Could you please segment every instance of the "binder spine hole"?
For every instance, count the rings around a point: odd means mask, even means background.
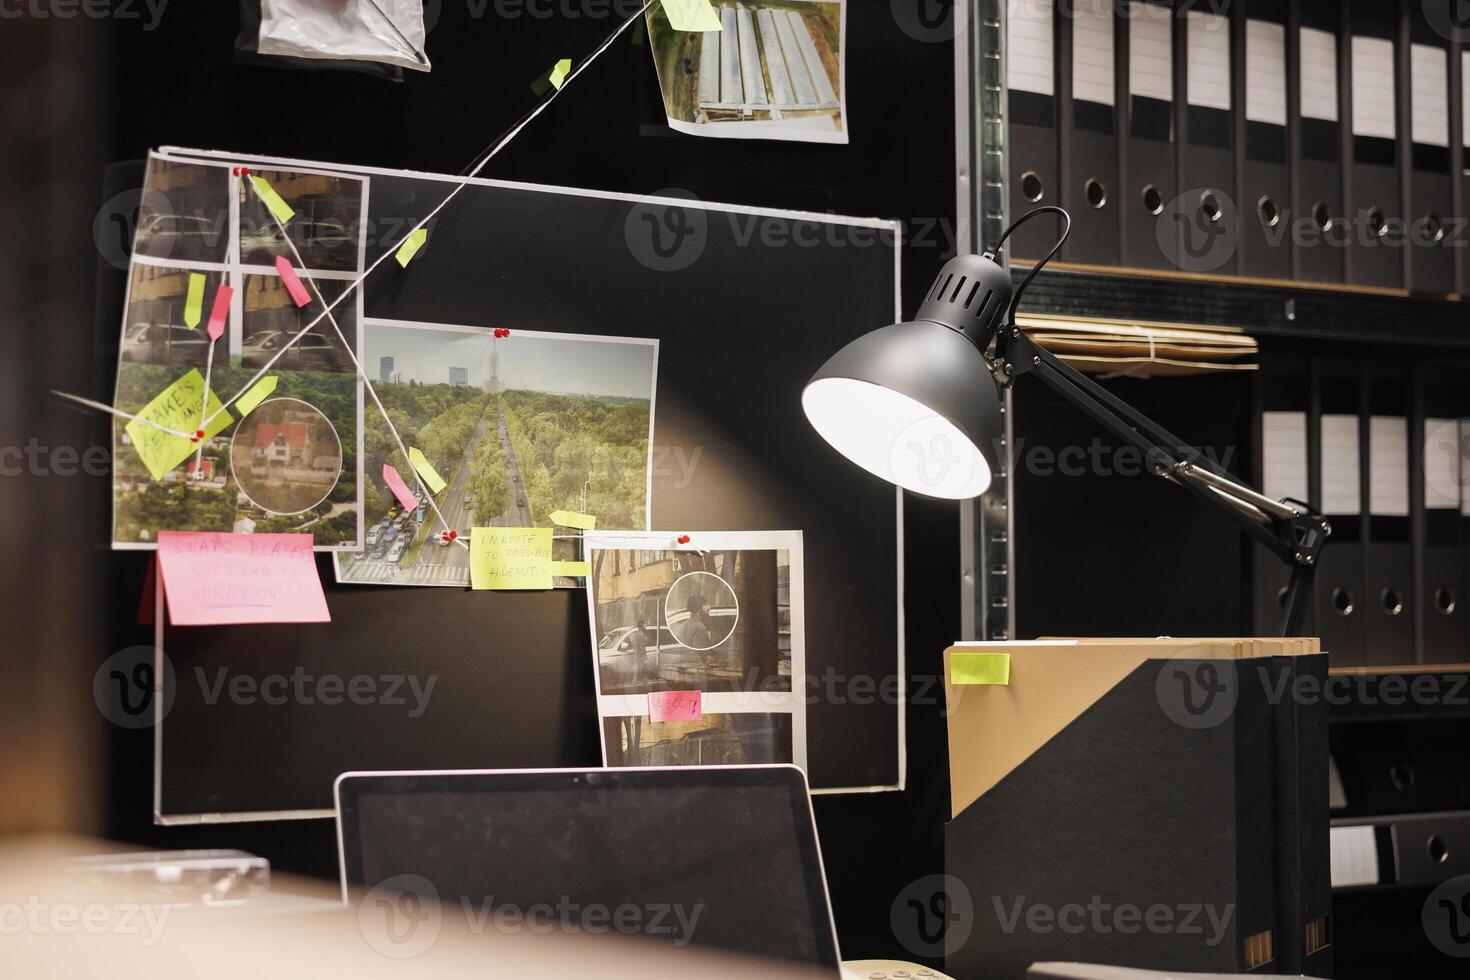
[[[1264,195],[1257,201],[1257,210],[1263,224],[1268,227],[1274,227],[1278,225],[1280,220],[1280,211],[1273,199],[1268,195]]]
[[[1084,188],[1087,203],[1094,210],[1102,209],[1107,204],[1107,191],[1105,185],[1095,177],[1090,177],[1085,181]]]
[[[1321,231],[1331,231],[1335,226],[1335,218],[1331,209],[1325,202],[1319,201],[1312,206],[1312,218]]]
[[[1341,588],[1335,588],[1331,597],[1333,610],[1337,615],[1345,617],[1352,615],[1355,609],[1355,600],[1353,594],[1348,590]]]
[[[1388,775],[1391,785],[1400,792],[1409,792],[1415,785],[1418,779],[1415,772],[1408,764],[1396,763],[1390,767]]]
[[[1370,207],[1366,212],[1367,225],[1371,233],[1376,237],[1382,237],[1387,229],[1387,221],[1384,213],[1379,207]]]
[[[1041,176],[1034,171],[1026,171],[1020,178],[1021,193],[1025,199],[1033,203],[1041,201],[1045,194],[1045,186]]]
[[[1436,610],[1440,615],[1447,616],[1452,615],[1457,607],[1457,598],[1454,591],[1440,586],[1434,593],[1434,605]]]
[[[1142,190],[1142,200],[1145,208],[1148,213],[1156,216],[1162,213],[1164,206],[1163,193],[1154,184],[1148,184]]]
[[[1432,864],[1443,865],[1448,861],[1450,854],[1448,847],[1440,836],[1433,833],[1426,842],[1426,853]]]
[[[1392,618],[1401,614],[1405,608],[1401,592],[1395,587],[1389,586],[1382,590],[1380,598],[1384,613]]]
[[[1213,192],[1207,191],[1201,193],[1200,200],[1200,214],[1208,221],[1212,223],[1220,221],[1222,217],[1222,210],[1218,199]]]
[[[1436,243],[1443,241],[1445,234],[1443,222],[1439,215],[1433,212],[1428,212],[1420,219],[1420,224],[1425,237],[1430,241]]]

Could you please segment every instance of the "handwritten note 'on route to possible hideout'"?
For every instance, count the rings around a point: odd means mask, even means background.
[[[270,623],[330,622],[330,616],[314,557],[312,534],[240,534],[220,532],[182,532],[160,531],[158,537],[159,566],[171,622],[176,626]]]
[[[552,528],[495,528],[477,527],[472,529],[470,552],[471,584],[475,590],[548,590],[554,587],[551,568]]]

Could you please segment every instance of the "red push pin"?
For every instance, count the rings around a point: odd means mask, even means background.
[[[198,429],[192,438],[192,441],[197,443],[205,437],[206,433],[204,429]]]
[[[447,543],[450,539],[450,534],[447,530],[441,533],[441,539]]]
[[[449,530],[449,536],[450,540],[457,540],[457,530]]]
[[[677,538],[677,543],[682,545],[690,543],[691,539],[689,535],[685,534]]]
[[[248,177],[251,173],[250,167],[240,167],[242,175]]]
[[[232,175],[237,177],[241,176],[241,168],[237,166],[232,168]]]

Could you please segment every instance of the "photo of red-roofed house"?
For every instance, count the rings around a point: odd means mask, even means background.
[[[252,504],[271,515],[301,514],[316,507],[330,494],[342,470],[343,455],[340,440],[330,421],[314,406],[294,398],[277,398],[264,402],[242,422],[232,442],[230,461],[242,495]]]

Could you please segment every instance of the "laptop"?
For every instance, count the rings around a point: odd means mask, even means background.
[[[342,774],[335,783],[339,855],[344,895],[383,889],[435,901],[446,915],[463,913],[472,926],[509,931],[629,933],[671,945],[721,950],[838,970],[838,946],[805,775],[793,765],[766,766],[474,771],[362,772]]]

